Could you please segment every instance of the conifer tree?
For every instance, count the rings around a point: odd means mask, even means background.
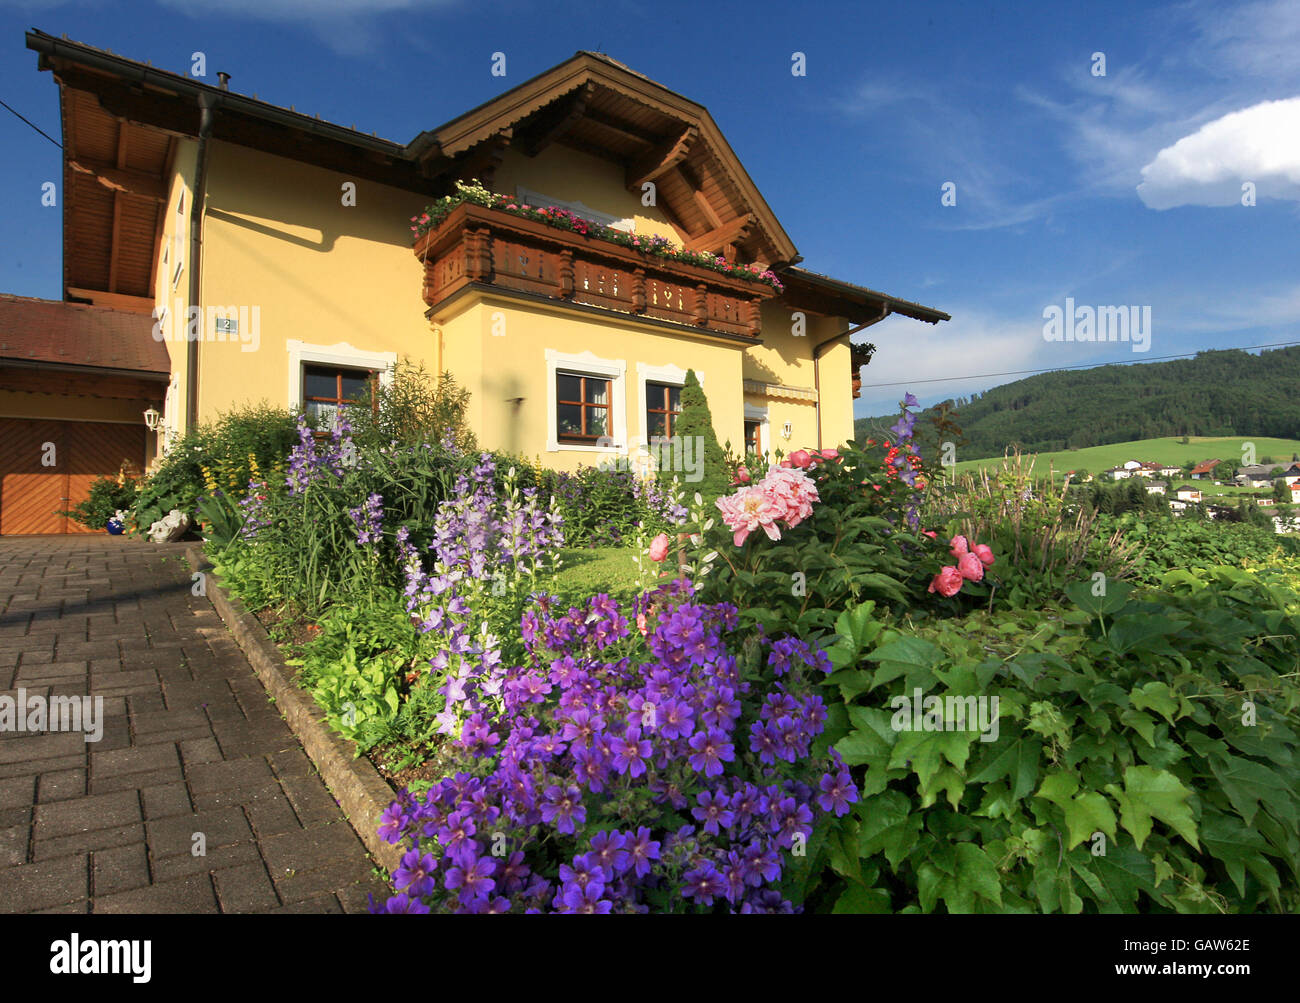
[[[690,442],[690,454],[698,463],[702,457],[702,480],[693,482],[683,479],[688,498],[698,491],[707,502],[729,492],[730,483],[723,451],[718,441],[707,398],[693,370],[688,370],[680,396],[681,410],[673,429],[674,435]]]

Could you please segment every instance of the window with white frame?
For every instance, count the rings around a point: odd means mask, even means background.
[[[548,451],[572,450],[605,453],[622,453],[627,447],[625,380],[626,364],[623,360],[601,359],[589,351],[571,355],[547,348],[545,355],[547,363]]]
[[[377,379],[380,384],[390,384],[397,357],[396,352],[378,353],[359,350],[346,343],[325,346],[308,344],[291,338],[285,343],[289,357],[289,379],[287,402],[290,408],[303,410],[320,418],[322,428],[332,428],[334,419],[342,408],[369,400],[367,381]]]

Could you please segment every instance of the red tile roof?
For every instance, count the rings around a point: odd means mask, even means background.
[[[1215,459],[1202,462],[1191,470],[1191,474],[1206,473],[1210,471],[1222,461]]]
[[[153,337],[154,320],[148,315],[96,306],[0,294],[0,360],[52,363],[74,366],[88,366],[153,373],[168,373],[171,366],[165,345]]]

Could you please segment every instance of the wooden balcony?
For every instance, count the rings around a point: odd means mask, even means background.
[[[597,238],[585,236],[502,211],[462,202],[442,223],[419,237],[413,250],[425,263],[423,298],[433,308],[470,285],[490,286],[687,326],[703,332],[757,341],[761,333],[761,303],[776,294],[769,284],[732,277],[709,269],[646,254]]]

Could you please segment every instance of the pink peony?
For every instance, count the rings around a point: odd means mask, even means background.
[[[742,466],[737,469],[736,475],[733,481],[733,485],[747,483],[751,480],[751,476],[746,466]]]
[[[957,535],[952,538],[950,542],[951,548],[950,552],[954,557],[959,558],[969,551],[968,541],[965,536]]]
[[[957,568],[963,578],[972,581],[980,581],[984,575],[984,566],[975,554],[969,552],[964,554],[958,559]]]
[[[977,544],[971,550],[985,566],[991,566],[995,562],[995,558],[991,548],[986,545],[981,544]]]
[[[733,539],[736,546],[742,546],[750,532],[761,527],[771,540],[780,540],[780,530],[775,521],[781,513],[775,508],[765,491],[760,487],[745,486],[731,495],[719,498],[715,502],[727,527],[733,531]]]
[[[669,547],[669,537],[665,534],[661,533],[652,540],[649,549],[649,555],[651,559],[656,562],[662,562],[667,555]]]
[[[840,458],[838,450],[834,448],[828,448],[821,451],[820,456],[823,461],[839,461]]]
[[[928,589],[929,593],[937,591],[946,598],[954,595],[960,590],[963,580],[962,573],[954,566],[945,566],[933,579]]]
[[[794,452],[790,455],[789,460],[792,465],[801,469],[807,469],[813,463],[813,458],[809,452],[801,449]]]

